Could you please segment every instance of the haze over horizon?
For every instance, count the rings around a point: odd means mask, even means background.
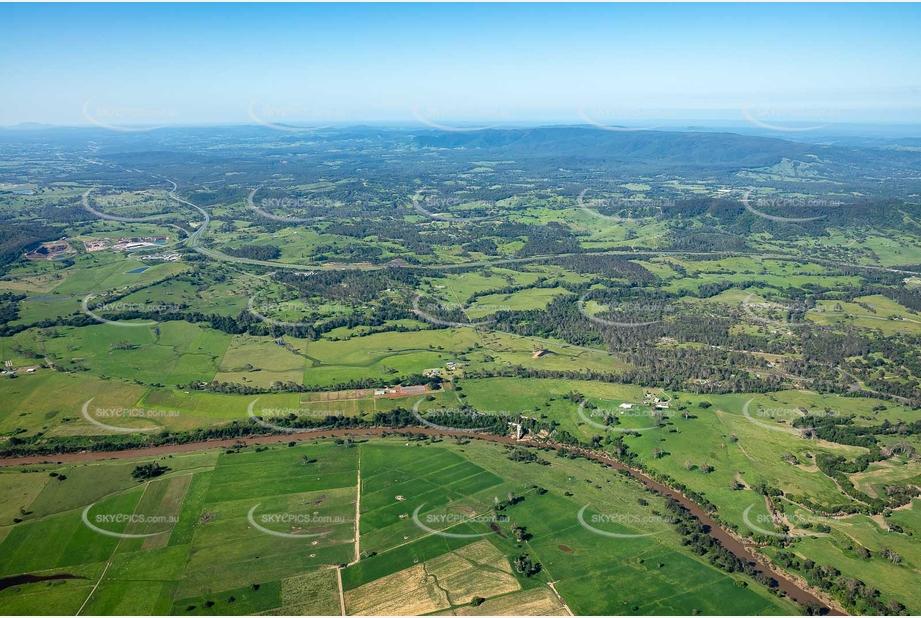
[[[0,11],[8,30],[0,48],[8,61],[0,70],[0,80],[13,87],[0,105],[0,127],[34,122],[65,126],[165,126],[311,123],[319,126],[370,123],[457,128],[546,124],[664,127],[703,122],[802,127],[860,124],[921,124],[921,92],[916,67],[921,65],[921,44],[916,36],[921,14],[916,5],[537,5],[523,12],[510,5],[155,5],[109,5],[6,5]],[[649,24],[655,24],[656,36],[648,37]],[[33,36],[38,23],[44,36]]]

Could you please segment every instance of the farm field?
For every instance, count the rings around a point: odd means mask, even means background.
[[[512,116],[475,126],[452,126],[448,109],[426,109],[430,88],[396,89],[420,97],[409,125],[353,124],[339,117],[300,128],[283,100],[251,99],[244,126],[128,126],[100,100],[79,110],[92,127],[0,126],[0,614],[147,615],[659,615],[921,615],[921,219],[921,147],[903,123],[873,129],[850,121],[786,131],[765,123],[687,126],[677,119],[645,125],[576,105],[580,119],[536,127]]]
[[[466,613],[474,596],[505,608],[510,595],[547,614],[563,615],[562,602],[583,613],[660,613],[673,607],[676,596],[705,610],[727,602],[739,613],[766,614],[790,613],[792,606],[755,585],[739,589],[737,578],[721,572],[685,550],[669,524],[650,516],[656,535],[625,540],[600,536],[578,525],[577,511],[590,502],[592,512],[648,513],[659,500],[633,481],[585,461],[554,458],[549,467],[509,461],[507,448],[486,442],[412,441],[397,437],[339,444],[329,439],[259,447],[250,445],[224,451],[204,450],[158,458],[65,465],[48,464],[0,470],[0,485],[16,496],[20,522],[5,526],[0,551],[0,578],[26,572],[47,577],[64,572],[77,578],[16,585],[0,592],[0,607],[36,613],[74,613],[83,606],[95,612],[192,614],[339,613],[336,568],[342,565],[343,596],[348,614],[387,613],[407,605],[420,611]],[[520,495],[495,533],[473,515],[490,510],[494,496]],[[516,571],[512,558],[524,551],[542,564],[539,573],[529,578]],[[138,464],[154,461],[165,470],[154,478],[140,483],[130,475]],[[400,514],[419,510],[418,521],[441,521],[427,531]],[[526,543],[516,542],[508,527],[511,522],[529,531]],[[359,468],[361,473],[360,538],[355,542]],[[634,524],[605,524],[619,531],[643,531]],[[470,537],[440,536],[440,532],[470,532]],[[554,580],[562,601],[546,585]],[[652,576],[659,584],[639,587]],[[608,591],[599,597],[595,585]],[[545,492],[532,489],[538,481]]]

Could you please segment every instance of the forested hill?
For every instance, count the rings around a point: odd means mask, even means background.
[[[443,149],[458,153],[467,151],[480,156],[487,154],[518,159],[556,158],[562,160],[599,160],[657,169],[734,169],[766,167],[777,164],[786,159],[808,164],[816,177],[852,178],[858,166],[864,174],[882,172],[890,178],[910,178],[921,170],[921,152],[873,147],[850,147],[803,143],[783,139],[722,132],[685,132],[650,130],[644,131],[617,131],[579,127],[547,127],[526,129],[491,129],[473,132],[445,132],[437,131],[417,133],[414,140],[417,147]]]
[[[610,131],[593,128],[535,128],[518,130],[489,130],[467,133],[444,132],[418,135],[415,142],[420,146],[438,148],[488,149],[512,156],[570,157],[607,158],[667,164],[736,165],[755,167],[775,164],[785,157],[799,159],[821,151],[823,147],[776,139],[727,133],[648,131]]]

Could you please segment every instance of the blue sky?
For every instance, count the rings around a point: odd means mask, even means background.
[[[906,4],[726,4],[564,5],[560,4],[244,5],[0,4],[0,79],[6,91],[0,99],[0,126],[28,122],[87,126],[92,120],[117,125],[311,122],[322,125],[373,121],[460,126],[543,122],[641,124],[647,119],[674,121],[699,118],[745,119],[743,110],[759,121],[795,123],[921,121],[921,6]]]

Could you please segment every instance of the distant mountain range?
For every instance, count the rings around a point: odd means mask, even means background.
[[[535,128],[519,130],[486,130],[474,132],[442,132],[416,136],[415,141],[420,147],[453,149],[485,149],[516,157],[574,157],[599,158],[670,165],[730,165],[746,167],[759,167],[773,164],[785,157],[800,159],[823,148],[779,139],[723,133],[652,131],[617,131],[583,128]]]
[[[14,125],[6,126],[0,126],[0,130],[8,130],[12,131],[21,130],[25,131],[34,130],[38,130],[55,128],[55,125],[43,123],[29,122],[25,122]]]

